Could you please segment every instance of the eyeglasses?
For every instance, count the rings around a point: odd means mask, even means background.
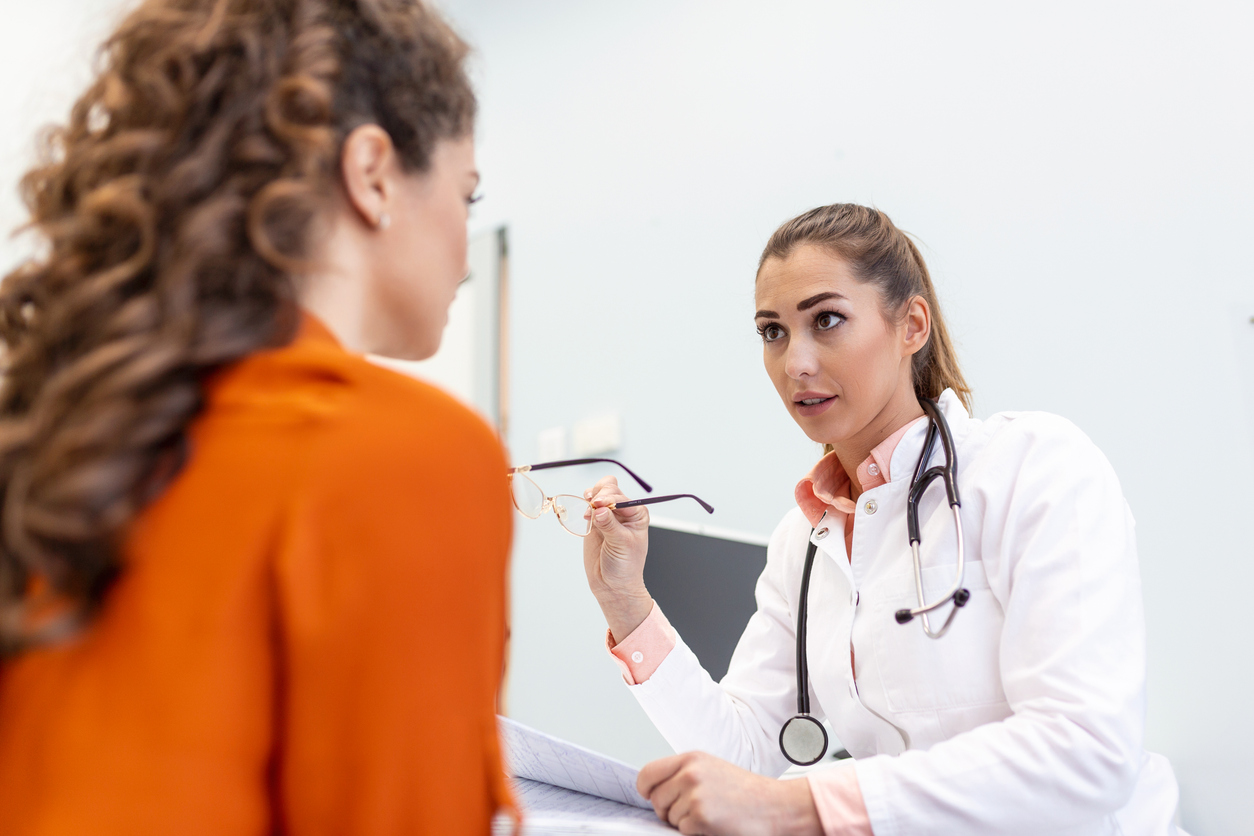
[[[652,492],[652,487],[622,463],[612,459],[594,458],[554,461],[511,468],[508,472],[513,502],[517,510],[529,519],[537,519],[549,510],[553,511],[562,527],[570,533],[583,538],[592,531],[591,504],[582,497],[564,494],[550,496],[527,474],[538,470],[603,462],[614,464],[621,468],[646,492]],[[605,507],[613,509],[648,505],[688,498],[698,502],[707,513],[713,514],[714,508],[693,494],[674,494],[613,503]]]

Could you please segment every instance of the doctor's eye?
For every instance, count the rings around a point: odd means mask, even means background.
[[[831,311],[824,311],[816,315],[814,321],[816,329],[823,331],[832,329],[845,321],[845,317],[838,313]]]
[[[777,323],[768,323],[768,324],[757,327],[757,332],[764,342],[772,342],[783,336],[783,330]]]

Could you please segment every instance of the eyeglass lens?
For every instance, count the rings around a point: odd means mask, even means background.
[[[543,512],[546,498],[541,488],[535,482],[525,475],[520,473],[511,473],[510,478],[513,502],[518,511],[528,518],[537,519]]]

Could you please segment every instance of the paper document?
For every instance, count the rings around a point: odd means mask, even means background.
[[[611,836],[673,836],[675,830],[659,820],[653,812],[607,799],[523,778],[514,778],[513,785],[524,814],[522,836],[565,836],[569,834],[604,834]],[[503,814],[493,822],[493,836],[510,836],[514,822]]]
[[[652,812],[652,806],[636,790],[637,770],[626,764],[535,730],[504,717],[498,717],[499,726],[507,769],[512,776],[554,786],[621,803]]]

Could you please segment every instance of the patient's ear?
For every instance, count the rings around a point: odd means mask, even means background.
[[[399,170],[397,153],[389,134],[376,124],[366,124],[355,128],[344,141],[340,161],[341,177],[348,203],[366,226],[373,228],[379,227],[387,215],[396,190],[396,177]]]

